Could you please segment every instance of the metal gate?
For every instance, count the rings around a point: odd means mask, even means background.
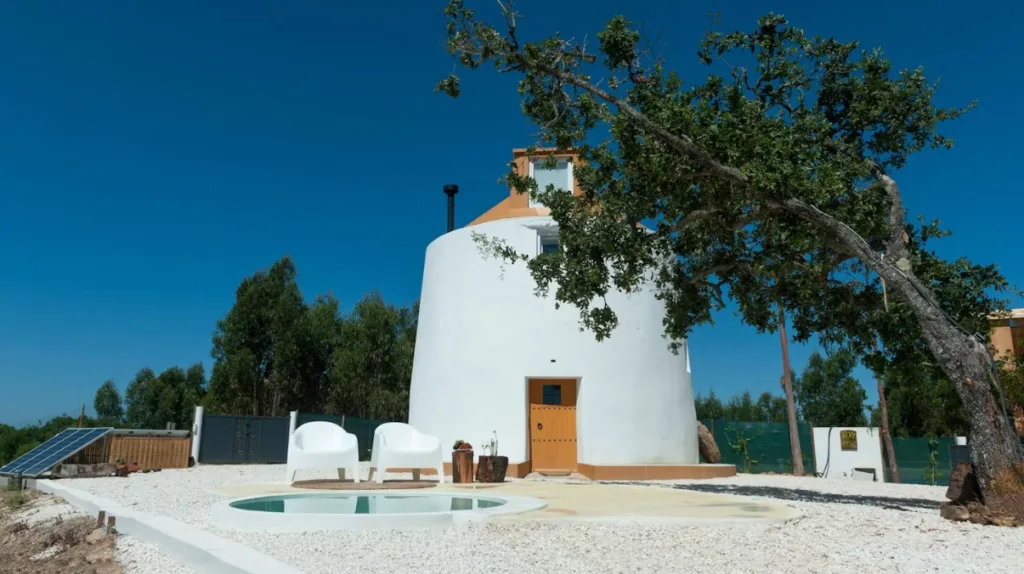
[[[289,417],[277,417],[216,415],[205,415],[203,419],[198,462],[208,464],[281,463],[286,463],[289,434]]]

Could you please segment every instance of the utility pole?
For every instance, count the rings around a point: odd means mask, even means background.
[[[791,447],[791,455],[793,462],[793,473],[797,476],[803,476],[805,472],[803,465],[801,449],[799,438],[797,416],[791,378],[791,370],[788,352],[788,338],[786,330],[786,321],[783,308],[780,301],[778,305],[779,321],[779,329],[781,341],[782,357],[784,373],[782,380],[787,406],[787,414]]]
[[[82,404],[78,423],[78,427],[81,428],[84,426],[85,410],[85,404]]]

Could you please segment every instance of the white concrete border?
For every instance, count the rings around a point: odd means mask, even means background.
[[[38,490],[60,497],[83,512],[95,515],[102,509],[110,516],[116,517],[116,530],[157,545],[164,551],[184,564],[200,572],[222,574],[303,574],[299,570],[246,546],[165,516],[152,514],[132,509],[77,489],[67,486],[60,481],[38,480],[34,486]]]
[[[212,519],[220,525],[248,532],[292,532],[338,530],[395,529],[434,527],[485,521],[495,516],[520,514],[544,509],[548,504],[543,500],[529,497],[500,495],[481,495],[459,492],[418,493],[405,490],[371,491],[353,491],[326,493],[292,493],[244,497],[216,503],[212,510]],[[232,507],[233,503],[268,498],[312,500],[323,498],[335,498],[341,496],[393,496],[425,498],[442,496],[468,498],[477,500],[506,501],[502,506],[453,511],[404,513],[364,514],[331,514],[311,512],[285,513],[244,510]]]

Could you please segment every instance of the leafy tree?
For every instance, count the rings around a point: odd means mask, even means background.
[[[750,32],[708,33],[697,54],[711,72],[704,82],[688,86],[640,45],[640,35],[624,17],[614,17],[598,36],[598,48],[559,35],[531,43],[519,39],[519,17],[510,3],[503,4],[500,30],[480,19],[459,0],[451,0],[446,8],[448,51],[467,69],[491,63],[500,71],[518,74],[523,112],[540,127],[538,141],[560,150],[573,150],[581,160],[573,171],[583,195],[538,186],[512,169],[507,183],[547,205],[560,230],[560,251],[531,257],[499,244],[493,251],[510,261],[526,261],[543,295],[552,289],[557,303],[578,307],[582,324],[604,339],[618,322],[602,295],[612,289],[632,292],[653,277],[666,306],[666,335],[677,342],[731,298],[738,303],[744,321],[763,332],[779,329],[779,309],[791,316],[797,341],[818,335],[828,342],[843,342],[860,355],[880,337],[887,354],[920,351],[949,378],[968,410],[973,461],[987,503],[1021,516],[1013,500],[1024,492],[1024,452],[993,393],[991,362],[983,343],[987,327],[971,328],[983,315],[973,315],[979,292],[1007,287],[992,267],[981,267],[962,260],[947,265],[923,245],[938,234],[937,226],[908,222],[895,174],[913,154],[929,147],[948,148],[952,142],[937,131],[939,124],[960,117],[967,108],[938,108],[932,102],[935,89],[919,69],[896,73],[879,50],[865,51],[832,38],[810,37],[778,15],[763,16]],[[462,89],[454,73],[437,84],[440,91],[457,97]],[[949,267],[965,270],[960,280],[949,285],[940,282]],[[880,281],[884,281],[893,309],[883,313]],[[877,280],[861,281],[869,270]]]
[[[824,357],[816,351],[812,353],[801,376],[793,379],[795,393],[803,419],[816,426],[865,426],[867,422],[864,407],[867,395],[857,379],[850,376],[857,363],[856,357],[848,349],[841,349]]]
[[[712,389],[706,397],[699,395],[695,398],[695,403],[696,415],[698,420],[712,420],[724,418],[724,406]]]
[[[186,429],[190,426],[195,406],[199,404],[205,392],[205,373],[201,364],[195,364],[186,371],[176,366],[167,369],[158,376],[149,368],[140,369],[126,389],[126,421],[133,428],[164,429],[167,423],[174,423],[178,429]]]
[[[695,398],[695,404],[698,420],[710,420],[721,419],[746,422],[766,422],[787,423],[786,398],[774,395],[768,392],[762,393],[755,402],[750,392],[746,391],[740,395],[732,397],[725,405],[712,390],[706,397],[699,395]]]
[[[1000,361],[1000,377],[1006,396],[1007,405],[1012,409],[1016,407],[1024,407],[1024,354],[1016,357],[1003,357]]]
[[[760,396],[757,402],[757,407],[761,421],[779,423],[787,423],[787,407],[785,397],[778,396],[774,396],[767,392],[763,392]]]
[[[97,390],[94,401],[94,408],[98,418],[103,420],[120,421],[124,418],[124,410],[122,398],[115,384],[112,380],[107,380]]]
[[[290,257],[286,256],[272,265],[268,271],[260,271],[242,281],[236,292],[236,301],[226,316],[218,322],[213,338],[212,356],[214,361],[207,404],[213,409],[225,412],[275,416],[287,411],[292,397],[304,393],[295,386],[302,383],[293,377],[301,369],[296,365],[282,366],[278,362],[286,357],[297,357],[301,355],[289,347],[300,335],[293,332],[307,310],[297,283],[297,271]]]
[[[968,426],[965,410],[952,384],[942,376],[932,377],[926,369],[915,372],[899,371],[892,370],[885,382],[885,391],[887,398],[890,428],[893,437],[921,437],[962,436],[967,434]],[[878,427],[881,423],[880,408],[871,411],[871,424]]]
[[[331,409],[361,417],[395,420],[407,420],[409,394],[418,312],[418,302],[412,309],[400,308],[385,303],[378,293],[372,293],[357,303],[344,323],[338,349],[333,354],[331,376],[332,385]]]
[[[753,400],[751,393],[749,391],[745,391],[737,396],[733,396],[727,403],[725,409],[725,416],[728,420],[741,421],[761,421],[761,414],[758,407]]]

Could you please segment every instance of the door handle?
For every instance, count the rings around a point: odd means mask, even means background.
[[[542,431],[543,427],[542,423],[537,423],[537,429]]]

